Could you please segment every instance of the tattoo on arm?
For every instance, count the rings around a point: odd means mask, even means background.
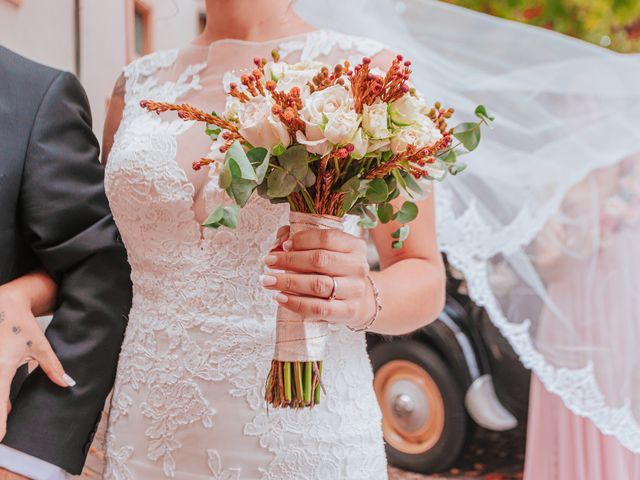
[[[0,311],[0,324],[4,322],[5,320],[5,312]]]
[[[21,327],[19,326],[13,326],[12,328],[12,332],[17,335],[21,332]]]
[[[114,97],[124,97],[125,93],[126,84],[124,75],[120,75],[118,78],[113,90],[112,95]]]

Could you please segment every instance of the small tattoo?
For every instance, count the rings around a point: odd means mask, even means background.
[[[13,326],[12,328],[12,332],[17,335],[18,334],[21,332],[21,327],[19,326]]]
[[[32,340],[28,340],[26,343],[26,346],[29,348],[31,348],[33,344]]]
[[[112,94],[113,97],[124,97],[125,93],[126,85],[125,79],[123,75],[120,75],[114,87]]]
[[[0,312],[0,323],[4,322],[5,318],[5,312]]]

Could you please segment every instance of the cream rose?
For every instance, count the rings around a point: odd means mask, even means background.
[[[411,125],[423,119],[424,118],[423,111],[425,104],[423,100],[411,94],[406,94],[390,104],[389,113],[392,121],[398,125],[406,126]]]
[[[303,98],[308,91],[307,83],[311,81],[315,75],[316,76],[323,66],[323,64],[319,62],[300,62],[288,66],[277,80],[277,90],[287,92],[294,87],[300,88]]]
[[[383,102],[379,102],[372,105],[364,105],[362,116],[362,125],[365,132],[371,137],[375,139],[381,139],[389,137],[390,133],[387,126],[388,118],[387,104]]]
[[[410,126],[398,129],[395,134],[391,139],[390,143],[390,147],[393,153],[397,154],[405,151],[408,145],[414,145],[419,148],[426,146],[432,145],[442,138],[442,134],[428,118],[426,121]]]
[[[352,110],[341,110],[331,115],[323,131],[325,137],[331,144],[338,145],[349,143],[354,136],[359,126],[359,122],[358,115]]]
[[[241,126],[239,132],[245,139],[255,147],[263,147],[271,151],[277,144],[282,144],[285,148],[289,146],[291,139],[288,130],[282,122],[273,114],[271,110],[273,102],[270,98],[261,96],[251,98],[249,102],[245,103],[238,113],[238,119]]]
[[[298,135],[298,141],[306,145],[308,150],[313,153],[324,154],[329,146],[326,135],[323,131],[333,116],[339,112],[350,110],[352,102],[350,94],[346,89],[340,86],[333,86],[309,95],[304,101],[304,108],[299,112],[306,126],[304,135]],[[332,133],[335,133],[335,124],[332,128]]]

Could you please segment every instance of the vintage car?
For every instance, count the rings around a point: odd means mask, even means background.
[[[484,310],[473,303],[466,294],[464,281],[449,268],[448,291],[446,306],[436,321],[409,335],[398,337],[387,337],[371,334],[367,337],[369,351],[375,374],[374,386],[383,415],[383,429],[389,462],[396,467],[415,472],[430,473],[447,469],[460,454],[477,425],[489,430],[504,431],[515,428],[519,422],[526,422],[529,384],[529,373],[522,365],[506,340],[493,325]]]

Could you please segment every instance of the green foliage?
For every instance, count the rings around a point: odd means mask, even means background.
[[[443,0],[448,2],[501,17],[555,30],[596,44],[600,44],[621,52],[640,52],[640,1],[636,0]]]

